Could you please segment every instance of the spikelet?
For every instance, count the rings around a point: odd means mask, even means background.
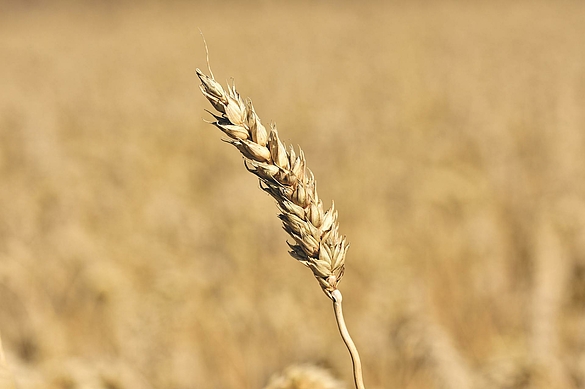
[[[312,172],[307,168],[304,153],[300,150],[296,153],[293,147],[288,148],[280,139],[275,124],[268,132],[257,115],[250,100],[244,101],[237,92],[234,84],[228,86],[226,91],[214,78],[206,75],[197,68],[197,75],[201,81],[200,90],[220,115],[213,114],[215,121],[211,123],[228,136],[227,142],[235,146],[243,155],[246,168],[259,178],[261,188],[272,196],[277,202],[284,230],[291,236],[294,242],[287,242],[290,248],[290,255],[311,269],[324,292],[330,297],[343,275],[345,258],[349,245],[345,237],[339,234],[338,229],[337,212],[333,206],[325,212],[322,201],[318,198],[316,182]]]

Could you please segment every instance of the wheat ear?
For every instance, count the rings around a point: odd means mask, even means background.
[[[215,120],[211,123],[225,133],[229,137],[225,141],[236,147],[243,154],[245,167],[259,178],[260,187],[275,199],[279,208],[284,230],[293,238],[293,243],[286,242],[290,248],[290,255],[311,269],[325,294],[332,300],[339,330],[352,358],[355,384],[358,389],[364,389],[359,354],[347,330],[342,313],[342,296],[337,287],[344,273],[346,253],[349,245],[345,237],[339,234],[338,229],[337,213],[333,204],[329,210],[324,211],[322,202],[318,197],[316,183],[313,173],[307,168],[304,153],[299,148],[298,155],[291,145],[288,149],[280,139],[275,125],[268,131],[261,122],[254,109],[251,100],[242,100],[233,83],[227,86],[227,91],[215,80],[211,71],[209,77],[197,68],[197,74],[201,82],[200,89],[219,114],[212,114]]]

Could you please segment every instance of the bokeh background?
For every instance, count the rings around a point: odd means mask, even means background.
[[[348,325],[362,355],[368,388],[538,388],[585,389],[585,2],[563,1],[408,1],[92,2],[3,1],[0,5],[0,330],[6,357],[19,389],[263,388],[271,375],[299,362],[324,366],[351,386],[350,360],[338,334],[330,304],[309,271],[289,256],[275,206],[243,166],[239,152],[221,141],[222,133],[204,122],[209,104],[199,92],[195,67],[206,68],[205,51],[198,28],[205,32],[214,74],[221,81],[234,77],[242,95],[251,97],[264,123],[276,121],[284,142],[303,147],[326,206],[333,198],[340,215],[341,231],[351,242],[342,288]]]

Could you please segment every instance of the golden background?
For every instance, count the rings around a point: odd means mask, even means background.
[[[200,29],[205,33],[213,72],[220,82],[233,76],[242,95],[251,97],[263,123],[277,122],[283,142],[303,147],[326,206],[333,198],[340,215],[341,231],[351,242],[342,289],[348,326],[363,358],[367,388],[560,388],[585,388],[585,3],[576,1],[461,2],[352,2],[314,1],[93,3],[16,1],[0,3],[0,330],[7,359],[19,389],[130,388],[262,388],[272,374],[298,362],[327,367],[351,385],[350,359],[337,332],[330,303],[308,270],[289,256],[275,206],[244,167],[238,151],[220,141],[222,134],[204,121],[209,104],[199,92],[195,68],[207,69]]]

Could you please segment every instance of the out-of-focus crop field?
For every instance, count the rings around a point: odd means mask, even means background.
[[[413,2],[192,2],[98,3],[13,1],[0,3],[0,331],[5,352],[19,389],[140,388],[262,389],[272,374],[301,361],[327,367],[351,385],[350,359],[337,332],[330,303],[307,269],[289,256],[275,205],[244,168],[238,151],[220,141],[222,134],[204,121],[209,104],[200,93],[194,68],[206,69],[205,52],[198,28],[205,32],[214,76],[221,81],[234,77],[241,94],[252,98],[263,123],[277,122],[283,141],[303,147],[326,206],[333,199],[340,215],[341,231],[351,242],[342,286],[347,323],[362,355],[367,388],[585,389],[585,3],[577,1]]]

